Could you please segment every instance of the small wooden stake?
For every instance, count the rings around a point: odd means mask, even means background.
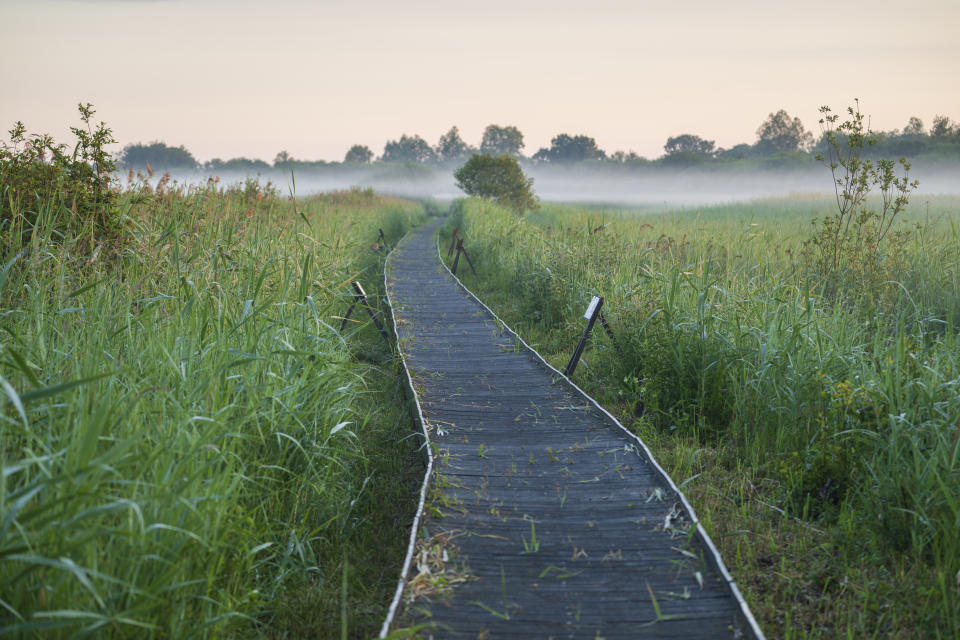
[[[563,372],[566,377],[571,378],[581,357],[591,331],[600,313],[603,303],[603,296],[594,296],[584,316],[588,319],[588,323],[570,359]]]
[[[389,335],[376,316],[374,311],[367,301],[366,294],[358,280],[351,283],[355,293],[353,300],[345,315],[342,320],[340,331],[342,333],[355,306],[359,304],[365,308],[377,329],[388,345],[392,348],[392,342]]]
[[[451,257],[456,246],[458,237],[458,229],[459,228],[455,227],[452,233],[451,239],[451,243],[450,247],[448,251],[448,258]]]
[[[463,241],[461,237],[457,239],[456,251],[457,251],[451,271],[455,276],[457,269],[460,255],[463,254],[467,261],[474,275],[477,274],[466,250],[463,246]]]

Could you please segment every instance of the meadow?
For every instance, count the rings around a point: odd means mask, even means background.
[[[451,230],[457,226],[478,274],[461,269],[463,281],[559,369],[564,367],[584,327],[583,313],[592,295],[601,295],[615,343],[597,326],[574,379],[641,436],[691,500],[769,638],[960,638],[960,355],[955,335],[960,313],[960,199],[952,197],[915,198],[868,263],[846,246],[834,271],[824,272],[816,236],[837,206],[832,197],[798,196],[683,210],[547,205],[522,217],[478,199],[458,200],[439,238],[445,256]]]
[[[382,228],[388,246],[425,217],[423,205],[356,190],[299,198],[253,180],[234,187],[180,187],[164,179],[156,190],[135,179],[110,204],[116,235],[105,242],[64,222],[77,215],[77,204],[57,189],[14,202],[4,216],[0,292],[0,635],[41,638],[368,637],[375,635],[396,586],[423,469],[393,351],[359,311],[340,332],[340,319],[351,302],[350,280],[360,280],[379,308],[386,248],[377,241]]]

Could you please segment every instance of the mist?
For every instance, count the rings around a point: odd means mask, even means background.
[[[721,168],[692,168],[639,167],[583,164],[570,166],[525,166],[524,171],[534,179],[533,189],[544,202],[603,203],[642,206],[698,206],[800,194],[833,193],[833,181],[829,169],[819,165],[808,168],[753,170]],[[456,187],[453,176],[454,166],[446,169],[422,165],[382,163],[364,166],[333,165],[328,168],[289,172],[277,169],[263,172],[219,174],[203,170],[171,171],[171,178],[181,185],[201,185],[218,176],[221,185],[241,184],[248,179],[270,182],[283,193],[306,196],[322,192],[355,188],[371,188],[380,193],[410,198],[448,201],[465,195]],[[921,182],[913,197],[941,194],[960,194],[960,164],[937,164],[914,166],[910,177]],[[158,182],[156,174],[150,183]]]

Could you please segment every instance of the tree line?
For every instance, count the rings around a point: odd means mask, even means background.
[[[219,172],[238,171],[255,171],[321,168],[333,165],[366,165],[376,162],[444,166],[460,165],[475,154],[508,155],[535,165],[571,165],[585,162],[600,164],[683,166],[745,162],[784,166],[804,164],[826,150],[826,135],[816,136],[805,128],[800,120],[782,109],[770,115],[759,125],[754,143],[741,143],[727,149],[716,146],[715,141],[688,132],[668,137],[664,145],[664,155],[652,160],[630,151],[616,151],[609,153],[600,148],[592,136],[561,133],[553,137],[549,147],[543,147],[526,157],[524,135],[516,126],[491,124],[485,128],[479,146],[472,146],[463,139],[458,128],[453,125],[433,146],[419,135],[404,135],[386,142],[379,157],[367,145],[355,144],[348,150],[342,162],[309,161],[294,159],[287,151],[280,151],[271,163],[258,159],[240,157],[224,160],[216,158],[202,164],[183,146],[171,146],[161,142],[129,144],[123,149],[118,158],[120,166],[142,168],[148,164],[157,169],[200,169]],[[936,160],[960,160],[960,124],[943,115],[936,115],[928,129],[919,117],[911,117],[902,129],[874,133],[874,142],[866,153],[879,156],[924,157]]]

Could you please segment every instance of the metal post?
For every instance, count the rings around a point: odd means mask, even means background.
[[[585,314],[588,321],[587,325],[574,352],[571,357],[563,372],[568,378],[572,377],[587,342],[590,333],[597,319],[600,314],[600,310],[603,304],[603,296],[594,296]]]

